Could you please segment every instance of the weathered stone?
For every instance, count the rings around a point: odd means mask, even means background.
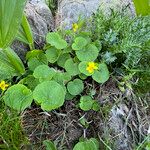
[[[54,29],[54,19],[52,15],[52,13],[47,5],[46,5],[44,0],[29,0],[29,1],[26,6],[25,8],[25,12],[27,16],[29,22],[32,30],[33,32],[35,43],[38,45],[43,44],[44,40],[45,42],[45,37],[48,32]]]
[[[60,26],[65,28],[66,29],[70,28],[73,22],[77,22],[79,17],[80,16],[86,18],[90,17],[90,15],[96,11],[99,7],[100,5],[100,9],[105,12],[108,13],[110,9],[110,8],[119,9],[120,9],[128,5],[129,5],[130,11],[133,15],[134,14],[134,10],[132,2],[132,0],[59,0],[58,3],[58,10],[56,24],[57,27]]]
[[[110,114],[110,118],[108,124],[108,128],[111,129],[111,135],[113,138],[114,142],[114,146],[116,150],[132,150],[132,146],[130,145],[132,145],[131,141],[132,141],[131,135],[132,135],[126,123],[126,120],[131,119],[132,115],[128,108],[125,104],[119,104],[118,106],[114,106],[111,111]]]
[[[48,32],[52,30],[54,30],[54,19],[52,15],[52,13],[48,6],[46,5],[45,0],[29,0],[26,5],[25,10],[26,15],[28,19],[31,29],[33,33],[34,40],[36,47],[42,48],[45,41],[45,37]],[[28,49],[29,49],[27,45],[23,43],[16,40],[15,40],[11,46],[14,50],[21,58],[23,60],[25,59],[25,55]]]

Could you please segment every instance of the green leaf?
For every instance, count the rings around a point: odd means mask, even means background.
[[[88,42],[85,38],[81,37],[77,37],[72,45],[72,49],[75,50],[81,50],[86,46]]]
[[[73,59],[68,59],[65,63],[65,69],[70,75],[75,76],[79,74],[80,74],[80,72],[78,68],[78,63],[74,63]]]
[[[40,83],[41,82],[48,80],[48,81],[51,80],[56,73],[56,71],[52,68],[50,68],[46,65],[41,65],[37,67],[36,67],[34,71],[33,76],[38,79],[39,79]]]
[[[92,109],[92,107],[94,102],[90,96],[83,96],[80,98],[80,102],[79,105],[82,110],[87,111],[91,109]]]
[[[76,96],[74,95],[72,95],[68,92],[67,91],[65,98],[65,100],[74,100],[72,99]]]
[[[5,93],[3,99],[4,97],[4,100],[5,104],[14,109],[20,111],[22,111],[31,105],[33,98],[32,93],[33,92],[26,87],[26,86],[19,84],[15,85],[14,85],[9,88],[8,89]]]
[[[70,54],[66,53],[62,54],[61,54],[57,61],[57,63],[59,66],[64,68],[65,64],[66,61],[71,58]]]
[[[20,29],[18,34],[16,38],[20,41],[26,43],[24,44],[28,44],[30,48],[30,50],[33,50],[34,48],[34,41],[32,31],[30,27],[30,25],[25,14],[24,14],[22,18],[21,28]]]
[[[79,71],[87,76],[91,76],[92,74],[93,73],[89,73],[86,69],[88,65],[88,62],[86,61],[84,61],[80,63],[79,66]]]
[[[28,62],[28,66],[30,70],[34,71],[34,69],[40,65],[45,65],[43,64],[48,65],[48,62],[46,57],[44,53],[39,53],[37,56],[33,57],[30,58]]]
[[[44,140],[43,143],[46,147],[46,150],[57,150],[53,142],[49,140]]]
[[[67,47],[67,42],[61,38],[61,37],[58,33],[54,32],[51,32],[47,34],[46,39],[47,43],[52,44],[50,45],[56,47],[56,49],[63,49]]]
[[[150,13],[150,1],[148,0],[133,0],[135,7],[137,15],[144,15],[142,16],[149,15]]]
[[[46,56],[49,62],[51,63],[55,63],[58,59],[61,53],[61,50],[59,50],[53,47],[52,47],[46,50]]]
[[[79,60],[82,61],[93,61],[98,57],[99,51],[95,45],[91,44],[87,45],[84,49],[76,51],[76,54]]]
[[[4,48],[8,47],[11,42],[12,42],[16,35],[21,22],[23,11],[25,4],[26,0],[0,0],[0,48]]]
[[[94,138],[92,138],[90,139],[82,142],[78,142],[73,149],[74,150],[99,150],[99,142]]]
[[[28,76],[19,81],[19,84],[23,84],[33,91],[38,84],[39,84],[39,80],[37,79],[32,75],[28,75]]]
[[[53,80],[54,80],[60,84],[65,84],[69,81],[71,80],[71,76],[66,72],[60,72],[58,70],[53,78]]]
[[[87,149],[86,149],[85,142],[78,142],[73,149],[74,150],[89,150]]]
[[[101,110],[100,109],[100,103],[99,105],[98,101],[94,101],[92,108],[92,110],[97,111]]]
[[[35,57],[39,57],[38,56],[43,54],[43,51],[41,50],[35,50],[37,49],[27,52],[26,56],[26,60],[28,60]]]
[[[92,77],[96,82],[101,83],[105,83],[109,78],[109,72],[106,64],[105,63],[101,63],[100,65],[99,63],[99,70],[94,71],[94,75],[93,73]]]
[[[24,73],[25,69],[24,71],[24,67],[20,59],[15,53],[15,52],[12,51],[14,50],[7,48],[9,49],[1,50],[0,51],[0,78],[1,80],[10,79],[15,76],[19,76]]]
[[[7,56],[7,57],[12,65],[13,65],[14,69],[20,74],[24,74],[25,72],[25,68],[22,61],[21,60],[15,52],[9,47],[8,46],[5,50],[4,48],[4,52]]]
[[[90,150],[99,150],[99,141],[98,143],[97,139],[93,138],[90,138],[87,142],[87,143],[89,146]]]
[[[82,80],[78,79],[74,79],[76,80],[71,81],[67,84],[67,88],[70,94],[73,95],[78,95],[82,92],[84,88],[84,84],[83,84]]]
[[[37,86],[33,92],[33,97],[37,103],[41,104],[41,108],[46,111],[50,111],[58,108],[62,106],[64,102],[65,98],[65,94],[66,94],[64,89],[61,85],[54,81],[46,81],[38,85]]]

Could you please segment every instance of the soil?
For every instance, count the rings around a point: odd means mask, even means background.
[[[94,95],[100,104],[101,110],[97,112],[91,110],[86,112],[81,110],[78,106],[79,98],[74,99],[69,101],[66,101],[64,105],[60,108],[54,111],[48,112],[43,112],[36,104],[32,104],[31,108],[26,110],[22,115],[22,124],[23,128],[29,139],[31,144],[25,146],[21,148],[27,150],[33,149],[37,150],[46,149],[43,145],[43,140],[49,140],[54,141],[57,146],[58,150],[72,150],[74,145],[78,142],[81,137],[85,137],[89,138],[94,137],[100,139],[101,143],[101,149],[105,150],[106,148],[104,143],[102,139],[106,139],[106,132],[110,132],[108,134],[111,143],[115,145],[120,140],[119,142],[123,142],[126,140],[127,147],[131,146],[128,150],[132,149],[132,141],[135,143],[138,143],[143,140],[144,134],[146,136],[150,117],[149,119],[150,113],[143,117],[143,111],[145,115],[148,111],[148,108],[144,110],[144,103],[134,103],[133,98],[131,98],[131,93],[129,92],[122,94],[118,88],[117,84],[114,80],[110,79],[106,84],[101,86],[94,83],[90,84],[86,84],[87,89],[90,89],[90,87],[94,87],[94,88],[98,94]],[[112,116],[112,109],[114,105],[118,105],[117,109],[123,111],[124,115],[117,118],[113,118],[116,116]],[[84,117],[86,119],[89,125],[88,129],[80,123],[80,118]],[[114,148],[114,150],[122,150],[127,148],[120,148],[117,144],[118,148]],[[123,131],[126,124],[126,130],[125,134]],[[119,138],[118,134],[122,134]],[[120,131],[116,131],[117,130],[118,127]],[[123,121],[127,118],[127,121]],[[136,118],[139,114],[138,119]],[[131,112],[131,116],[129,115]],[[119,123],[123,123],[123,125]],[[143,124],[142,119],[144,122]],[[118,104],[121,103],[121,105]]]

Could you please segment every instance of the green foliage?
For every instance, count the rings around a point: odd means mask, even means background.
[[[65,62],[69,59],[71,58],[70,54],[66,53],[63,54],[62,53],[57,61],[57,63],[60,67],[64,68],[65,66]]]
[[[34,69],[40,65],[48,65],[48,61],[46,56],[42,51],[40,52],[37,50],[33,50],[35,51],[31,51],[27,53],[28,66],[30,70],[34,71]]]
[[[1,0],[0,3],[0,34],[0,48],[4,48],[8,47],[11,42],[12,42],[16,35],[22,18],[23,11],[25,4],[26,0],[15,0],[11,1],[7,0]]]
[[[150,4],[149,0],[133,0],[135,7],[137,16],[138,15],[149,15],[150,13]]]
[[[86,46],[88,42],[85,38],[81,37],[77,37],[76,39],[75,37],[74,43],[72,45],[72,49],[75,50],[81,50]]]
[[[73,95],[78,95],[82,92],[84,88],[84,85],[82,81],[83,80],[77,79],[74,80],[69,82],[67,86],[67,88],[70,94]]]
[[[95,111],[99,111],[100,107],[100,106],[96,100],[94,100],[89,96],[83,96],[80,98],[80,102],[79,105],[82,110],[86,111],[91,110],[91,109]]]
[[[58,59],[61,53],[61,50],[57,49],[53,47],[50,48],[46,50],[46,54],[47,60],[51,63],[55,63]]]
[[[52,142],[48,140],[44,140],[43,142],[43,146],[44,144],[46,146],[46,150],[57,150],[53,142]]]
[[[40,104],[42,109],[48,111],[50,111],[54,109],[58,108],[63,105],[65,98],[65,92],[62,86],[56,82],[54,81],[45,81],[40,84],[38,85],[37,86],[33,92],[33,97],[36,102]]]
[[[5,150],[10,150],[8,149],[15,150],[19,150],[22,145],[27,145],[29,142],[23,131],[22,126],[20,120],[21,119],[17,112],[13,111],[8,111],[8,108],[4,105],[2,101],[1,100],[0,109],[0,142],[0,149]]]
[[[7,60],[9,60],[13,67],[16,71],[18,74],[24,74],[25,72],[25,68],[22,61],[21,60],[18,56],[13,50],[14,49],[12,49],[8,47],[9,48],[7,48],[3,50],[7,57]]]
[[[30,27],[29,23],[25,14],[24,14],[22,18],[22,21],[20,29],[16,38],[20,41],[24,43],[29,45],[31,51],[32,50],[34,49],[34,41],[32,31]]]
[[[99,143],[98,142],[95,138],[91,138],[91,139],[83,141],[84,142],[78,142],[73,149],[74,150],[99,150]]]
[[[34,71],[33,76],[38,79],[39,79],[40,82],[48,80],[51,80],[56,73],[56,71],[52,68],[50,68],[46,65],[41,65],[37,67],[36,67]]]
[[[20,84],[16,84],[16,85],[11,86],[5,93],[3,98],[5,103],[5,104],[14,109],[20,112],[22,111],[31,105],[33,99],[31,90],[30,90],[25,86]]]
[[[109,72],[106,64],[105,63],[101,63],[100,65],[99,63],[99,70],[94,72],[94,75],[93,73],[92,77],[96,82],[101,83],[105,83],[109,78]]]
[[[67,42],[61,38],[61,37],[58,33],[52,32],[50,33],[48,33],[46,37],[46,39],[47,43],[48,43],[52,46],[53,46],[57,49],[63,49],[67,47]]]
[[[2,80],[12,78],[12,77],[18,75],[19,77],[20,73],[20,72],[17,71],[21,71],[23,74],[23,70],[21,69],[24,69],[19,59],[15,53],[14,53],[12,49],[9,48],[9,49],[4,50],[8,53],[6,54],[3,49],[2,51],[1,49],[0,54],[0,79]],[[14,59],[17,58],[14,63],[13,65],[13,59]],[[10,56],[11,60],[9,58]],[[10,54],[9,52],[10,49]],[[18,61],[18,65],[17,63]],[[10,55],[11,54],[13,55]]]
[[[70,75],[75,76],[79,74],[80,74],[78,67],[78,63],[74,63],[73,59],[69,58],[71,59],[68,59],[65,63],[65,69]]]
[[[136,88],[139,90],[143,87],[148,87],[149,81],[150,81],[147,77],[149,76],[149,67],[150,65],[148,60],[150,56],[148,52],[150,48],[150,16],[148,16],[136,17],[132,18],[126,15],[124,11],[121,13],[116,12],[112,11],[111,14],[106,16],[99,10],[93,17],[92,30],[91,28],[93,40],[97,41],[97,40],[101,41],[102,47],[101,51],[102,55],[99,55],[98,58],[104,60],[109,66],[112,71],[119,76],[123,74],[124,75],[135,73],[134,77],[139,78],[139,84],[136,84]],[[148,91],[149,90],[144,90],[144,92]]]
[[[104,63],[100,63],[98,66],[98,70],[94,71],[93,73],[89,73],[86,69],[88,65],[88,62],[84,61],[79,64],[79,68],[80,72],[86,75],[87,76],[91,76],[92,75],[93,80],[94,80],[99,83],[103,83],[107,81],[109,78],[109,72],[106,64]]]
[[[81,61],[93,61],[98,57],[99,51],[95,45],[93,44],[88,44],[85,48],[80,50],[76,51],[77,58]]]

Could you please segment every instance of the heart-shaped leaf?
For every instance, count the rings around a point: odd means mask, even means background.
[[[84,85],[82,81],[83,80],[78,79],[74,79],[76,80],[71,81],[67,84],[67,88],[70,94],[72,95],[76,95],[80,94],[83,90],[84,89]]]
[[[82,110],[87,111],[91,109],[92,109],[92,107],[94,102],[90,96],[83,96],[80,98],[80,102],[79,105]]]

